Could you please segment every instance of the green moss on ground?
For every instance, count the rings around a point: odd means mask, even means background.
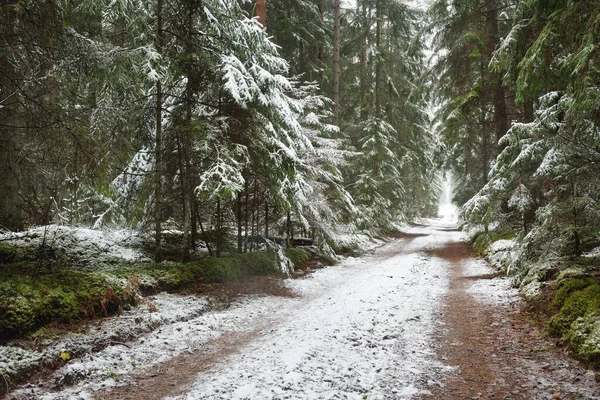
[[[50,321],[57,320],[65,321],[112,314],[120,310],[124,302],[123,288],[110,283],[102,275],[72,271],[61,271],[53,272],[43,271],[38,273],[36,264],[31,263],[19,263],[17,269],[8,264],[0,268],[0,339],[16,334],[23,334]]]
[[[594,284],[595,280],[592,278],[587,278],[583,279],[571,279],[565,280],[561,283],[556,292],[553,300],[552,305],[557,307],[560,309],[564,305],[566,300],[575,292],[586,288]]]
[[[510,240],[515,238],[515,232],[505,231],[499,232],[493,231],[485,232],[481,231],[474,234],[472,238],[474,251],[478,254],[484,254],[490,246],[493,243],[500,240]]]
[[[230,281],[249,276],[268,275],[277,274],[279,270],[274,252],[253,252],[251,253],[237,254],[222,258],[207,257],[201,260],[186,263],[170,262],[164,262],[159,264],[151,263],[140,263],[126,267],[120,271],[120,277],[135,275],[139,277],[141,289],[176,289],[196,284],[220,283]]]
[[[4,243],[0,243],[0,265],[12,263],[17,261],[23,258],[24,254],[24,249],[17,246],[12,245]]]
[[[594,278],[580,278],[576,279],[564,279],[555,294],[551,307],[556,307],[559,311],[552,316],[549,322],[547,330],[550,335],[557,337],[571,348],[578,359],[596,366],[600,366],[600,286]]]
[[[23,254],[15,254],[7,251],[3,253],[6,260],[11,260],[0,265],[0,339],[27,333],[51,321],[68,321],[107,316],[119,312],[122,308],[135,303],[137,290],[158,291],[173,291],[201,284],[218,283],[234,280],[248,276],[276,274],[279,270],[274,253],[262,252],[239,254],[221,258],[209,258],[187,263],[166,262],[157,264],[148,262],[114,266],[109,270],[94,273],[70,270],[62,268],[40,268],[36,262],[23,261]]]
[[[577,319],[572,323],[569,331],[566,337],[569,341],[570,345],[578,359],[586,363],[599,367],[600,365],[600,311],[595,313],[590,313]]]
[[[300,266],[304,262],[308,261],[311,257],[310,253],[306,250],[301,248],[289,248],[285,250],[285,254],[296,267]]]
[[[336,264],[337,262],[335,259],[326,255],[312,252],[310,250],[303,248],[289,248],[285,250],[285,255],[287,256],[297,269],[317,268],[320,266],[331,266]]]

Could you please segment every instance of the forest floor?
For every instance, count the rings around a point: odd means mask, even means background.
[[[38,379],[7,395],[12,399],[357,399],[600,399],[600,386],[593,371],[588,371],[566,356],[531,323],[521,300],[508,279],[501,277],[482,260],[474,256],[462,234],[443,221],[434,221],[432,225],[414,227],[403,237],[379,247],[371,254],[347,259],[336,266],[318,270],[299,279],[286,280],[280,285],[270,280],[254,281],[251,291],[238,287],[227,292],[236,294],[220,308],[186,318],[171,318],[169,323],[126,343],[116,342],[100,351],[69,361],[51,376]],[[158,313],[173,310],[201,308],[206,298],[163,296],[151,299]],[[138,314],[134,311],[119,318],[135,323]]]

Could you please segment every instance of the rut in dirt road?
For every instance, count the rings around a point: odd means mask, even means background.
[[[440,334],[438,339],[442,345],[440,358],[457,369],[443,380],[443,384],[423,399],[525,399],[529,400],[556,399],[600,399],[600,388],[592,371],[587,371],[568,359],[534,327],[529,324],[526,316],[521,310],[523,305],[517,297],[504,297],[503,292],[508,293],[506,286],[499,292],[497,286],[503,286],[503,279],[491,279],[499,275],[491,273],[485,263],[476,261],[468,243],[456,242],[437,249],[431,253],[450,261],[450,283],[444,309],[444,320],[447,327]],[[479,286],[479,290],[473,291],[473,285]]]

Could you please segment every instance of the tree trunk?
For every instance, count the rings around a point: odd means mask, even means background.
[[[267,28],[267,7],[266,0],[256,0],[256,13],[258,17],[258,20],[265,29]]]
[[[580,246],[581,248],[580,237],[578,228],[579,224],[578,218],[579,219],[577,203],[577,199],[578,195],[577,191],[576,184],[572,178],[571,180],[571,185],[572,193],[571,191],[572,203],[573,222],[574,230],[573,228],[574,251],[574,255],[579,256],[581,253]]]
[[[363,30],[361,44],[361,53],[360,57],[361,73],[360,81],[361,93],[361,120],[365,120],[368,118],[367,99],[368,84],[367,83],[367,41],[369,32],[370,24],[367,12],[367,0],[362,0],[362,16]]]
[[[256,181],[254,182],[253,199],[252,226],[251,228],[253,241],[252,251],[256,251],[258,248],[259,223],[260,211],[258,197],[258,182]]]
[[[496,132],[496,143],[498,147],[497,156],[502,150],[502,146],[499,145],[501,138],[505,135],[509,128],[507,113],[507,109],[505,95],[505,91],[502,85],[502,79],[498,77],[495,83],[494,94],[494,113]]]
[[[534,107],[533,100],[529,99],[526,99],[523,105],[523,121],[526,122],[533,122],[534,118]]]
[[[269,232],[269,207],[267,199],[265,197],[265,240],[268,240]]]
[[[0,181],[0,220],[4,227],[13,230],[24,230],[24,217],[21,211],[23,207],[22,194],[19,190],[21,176],[19,166],[20,143],[19,138],[12,127],[21,124],[18,120],[19,96],[19,83],[21,79],[18,69],[10,59],[10,48],[15,48],[17,41],[16,26],[18,19],[16,9],[4,1],[0,9],[0,36],[7,47],[0,50]]]
[[[194,214],[196,215],[196,219],[200,228],[201,232],[203,238],[209,254],[212,258],[213,254],[212,247],[211,247],[209,238],[208,238],[203,226],[201,216],[200,218],[199,212],[197,207],[197,203],[195,203],[194,208]]]
[[[155,188],[154,192],[155,200],[155,254],[154,256],[155,262],[159,262],[161,257],[161,241],[162,229],[161,225],[162,215],[162,148],[162,110],[163,94],[160,79],[156,82],[155,127],[156,125],[155,146]],[[156,29],[155,45],[158,53],[162,52],[163,38],[163,27],[162,18],[163,0],[157,0],[156,11],[157,22]]]
[[[382,9],[381,1],[377,0],[376,5],[376,53],[377,53],[375,77],[375,114],[377,118],[381,118],[381,106],[380,97],[381,93],[382,65],[381,59],[382,53],[381,41],[382,27]]]
[[[249,222],[248,224],[249,218],[249,187],[247,179],[245,182],[245,189],[244,187],[245,195],[245,208],[244,217],[245,233],[244,250],[245,254],[248,250],[248,238]]]
[[[334,0],[334,38],[333,61],[333,117],[332,121],[333,125],[339,126],[340,86],[340,76],[341,72],[340,65],[340,60],[341,34],[340,30],[341,14],[341,0]]]
[[[489,151],[489,132],[487,131],[486,114],[485,106],[486,104],[486,98],[485,93],[480,93],[480,111],[479,120],[482,138],[482,147],[481,151],[482,157],[482,182],[487,184],[489,171],[488,168],[490,156]],[[487,70],[485,60],[481,58],[480,62],[480,66],[481,82],[485,81],[486,73]]]
[[[242,222],[242,218],[241,191],[237,196],[236,203],[237,235],[237,245],[238,253],[242,253],[243,249]]]
[[[288,249],[291,245],[291,224],[292,226],[291,219],[291,212],[289,211],[287,211],[286,226],[286,246]]]
[[[321,23],[324,27],[325,19],[325,11],[324,0],[318,0],[318,7],[320,18]],[[318,58],[321,63],[323,63],[325,58],[324,46],[322,41],[319,43],[319,47]]]
[[[180,186],[182,226],[183,235],[182,240],[182,253],[181,257],[183,262],[189,261],[189,242],[188,231],[189,231],[187,210],[188,212],[187,201],[186,180],[184,148],[183,143],[183,136],[186,134],[183,130],[185,129],[180,129],[177,138],[177,152],[178,158],[179,178]]]
[[[496,149],[497,147],[496,155],[500,153],[501,149],[499,145],[500,140],[508,130],[508,119],[505,95],[505,91],[502,85],[502,76],[497,73],[490,73],[490,79],[492,83],[492,95],[495,131]],[[485,0],[486,12],[486,22],[488,39],[487,43],[488,61],[491,60],[494,51],[500,40],[498,21],[498,7],[497,0]]]
[[[193,4],[189,5],[187,20],[187,37],[186,53],[188,56],[186,63],[186,69],[187,81],[185,91],[185,112],[184,129],[181,131],[182,135],[182,142],[183,164],[180,170],[182,177],[182,188],[183,196],[182,200],[183,226],[183,250],[184,262],[189,259],[190,248],[195,248],[196,234],[194,205],[196,201],[194,175],[194,166],[192,162],[193,136],[193,126],[192,121],[193,111],[193,96],[194,76],[192,54],[194,50],[191,44],[193,39],[194,31],[195,8]],[[191,239],[190,236],[190,228],[191,230]]]
[[[222,245],[222,222],[221,203],[220,198],[218,201],[217,199],[216,221],[215,232],[216,252],[216,256],[218,259],[221,255]]]
[[[500,146],[500,140],[506,133],[509,127],[505,94],[504,88],[502,84],[502,75],[497,72],[488,71],[489,79],[491,83],[491,97],[493,108],[493,114],[495,138],[493,149],[493,153],[489,155],[494,159],[502,152],[502,146]],[[498,18],[498,0],[485,0],[486,11],[485,14],[488,39],[487,44],[487,63],[491,60],[496,47],[500,41]],[[504,214],[508,214],[510,211],[508,205],[508,201],[504,200],[501,205],[501,209]]]

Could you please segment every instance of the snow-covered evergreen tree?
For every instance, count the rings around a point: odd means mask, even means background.
[[[425,111],[427,104],[427,93],[423,84],[425,65],[420,29],[423,17],[420,12],[405,4],[392,1],[365,1],[357,2],[356,9],[347,11],[346,52],[350,52],[344,72],[341,115],[343,130],[361,156],[355,158],[355,163],[348,171],[349,188],[364,213],[363,227],[397,228],[399,223],[430,214],[437,201],[437,177],[433,158],[438,145],[429,126],[429,118]]]
[[[594,38],[598,33],[592,22],[598,18],[598,10],[589,8],[582,2],[567,2],[551,5],[534,2],[519,4],[514,11],[514,22],[511,30],[497,48],[492,65],[505,73],[505,84],[514,86],[518,101],[531,110],[525,122],[515,122],[501,142],[503,149],[490,172],[488,184],[464,207],[465,215],[471,224],[490,223],[500,224],[500,228],[518,232],[522,238],[524,258],[557,257],[567,254],[578,254],[597,245],[599,216],[597,183],[599,155],[597,150],[599,126],[597,115],[598,93],[597,42]]]

